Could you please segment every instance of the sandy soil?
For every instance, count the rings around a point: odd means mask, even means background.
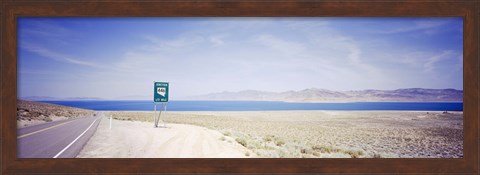
[[[234,138],[236,142],[247,148],[259,157],[273,157],[316,158],[339,157],[366,158],[372,157],[411,158],[463,158],[463,112],[451,112],[447,113],[426,111],[241,111],[239,112],[168,112],[164,120],[171,123],[190,124],[205,127],[219,131],[226,136]],[[152,112],[110,112],[116,119],[123,120],[152,121]]]
[[[21,128],[25,127],[30,126],[41,124],[43,123],[56,121],[69,119],[68,117],[60,116],[50,116],[48,120],[38,119],[31,119],[17,120],[17,128]]]
[[[93,110],[89,110],[58,105],[40,102],[36,102],[23,100],[17,100],[17,128],[19,128],[36,125],[38,124],[55,121],[88,116],[92,116],[95,112]]]
[[[108,116],[101,120],[96,132],[84,147],[77,157],[80,158],[243,158],[252,157],[253,154],[230,137],[224,135],[219,132],[202,127],[183,124],[167,124],[166,127],[154,128],[151,122],[112,120],[112,129],[108,129],[110,121]]]

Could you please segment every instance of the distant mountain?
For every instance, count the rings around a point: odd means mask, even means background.
[[[48,101],[63,100],[67,100],[65,101],[72,100],[103,100],[102,98],[92,97],[78,97],[60,98],[56,97],[42,96],[27,96],[29,97],[25,97],[19,98],[23,100],[34,101]]]
[[[35,101],[53,100],[57,100],[57,98],[45,96],[29,96],[27,97],[23,97],[19,98],[22,100]]]
[[[312,88],[299,91],[273,92],[250,90],[235,92],[221,92],[189,97],[187,100],[235,100],[258,101],[275,101],[298,102],[388,102],[424,102],[429,101],[434,102],[447,101],[445,102],[463,101],[463,90],[447,89],[429,89],[415,88],[391,90],[372,90],[374,89],[355,91],[334,91],[323,89]]]

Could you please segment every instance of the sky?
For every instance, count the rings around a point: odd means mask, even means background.
[[[427,88],[440,89],[451,88],[463,90],[463,19],[438,17],[434,18],[418,18],[396,17],[386,18],[342,17],[264,18],[252,17],[184,18],[180,17],[136,18],[65,18],[19,17],[18,22],[18,94],[19,98],[33,96],[46,96],[59,98],[78,97],[93,97],[107,99],[142,99],[147,100],[153,98],[153,81],[170,82],[170,99],[179,99],[192,96],[225,91],[233,92],[245,90],[255,90],[277,92],[315,88],[341,91],[370,89],[391,90],[405,88]]]

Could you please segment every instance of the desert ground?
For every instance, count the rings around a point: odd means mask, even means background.
[[[90,116],[94,115],[95,111],[91,110],[84,109],[64,106],[46,103],[39,102],[35,102],[23,100],[17,100],[17,128],[21,128],[29,126],[37,125],[43,123],[74,118]]]
[[[114,119],[112,130],[108,129],[108,118],[103,118],[95,134],[87,144],[78,157],[234,157],[289,158],[459,158],[463,157],[463,112],[399,111],[256,111],[202,112],[169,112],[162,114],[161,121],[167,123],[167,128],[153,128],[153,112],[126,112],[110,111],[105,113],[107,117],[112,115]]]
[[[76,158],[242,158],[253,157],[251,152],[239,144],[232,138],[224,135],[217,131],[197,126],[181,124],[167,124],[157,128],[153,128],[153,123],[133,121],[112,120],[112,125],[111,130],[109,116],[102,118],[96,132],[90,139]]]
[[[153,128],[153,123],[138,121],[131,121],[113,120],[111,130],[109,116],[105,117],[105,113],[98,112],[99,116],[102,117],[95,133],[83,147],[77,157],[86,158],[90,157],[95,158],[170,158],[242,158],[255,157],[255,154],[236,142],[232,137],[226,136],[217,131],[194,125],[180,124],[170,124],[157,128]],[[18,100],[17,115],[17,128],[25,128],[31,126],[57,121],[95,116],[96,111],[32,101]],[[32,133],[42,132],[52,127],[48,127]]]

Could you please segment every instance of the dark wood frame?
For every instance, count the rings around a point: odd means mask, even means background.
[[[206,1],[166,1],[162,2],[142,1],[138,2],[124,1],[105,1],[99,2],[86,0],[82,1],[13,1],[1,2],[0,12],[1,18],[1,57],[0,61],[1,69],[1,126],[1,172],[7,174],[46,173],[196,173],[310,173],[318,172],[343,173],[455,173],[479,174],[479,74],[479,49],[479,28],[480,2],[475,0],[465,1],[444,0],[440,1],[426,1],[382,2],[378,1],[368,2],[349,2],[285,1],[278,2],[252,1],[228,1],[224,2]],[[401,16],[450,16],[463,17],[464,21],[464,158],[458,159],[319,159],[16,159],[16,126],[17,68],[16,51],[17,47],[16,32],[16,18],[20,16],[93,16],[114,17],[137,16],[201,16],[205,17],[228,16],[369,16],[373,17],[384,16],[388,17]]]

